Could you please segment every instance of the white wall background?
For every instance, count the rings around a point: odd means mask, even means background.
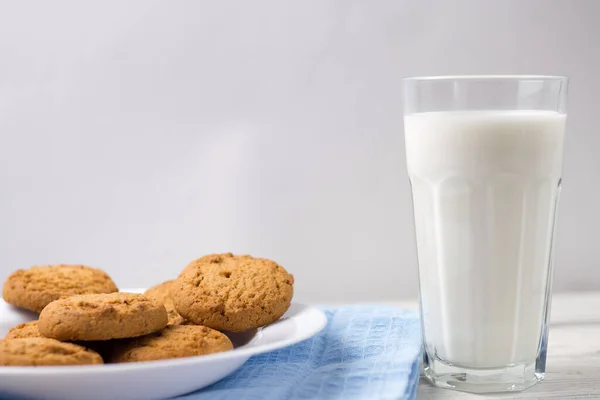
[[[408,180],[406,176],[402,126],[401,79],[407,75],[505,73],[565,74],[572,77],[555,286],[557,290],[600,289],[598,229],[600,225],[600,133],[597,122],[600,103],[600,1],[521,0],[421,1],[396,0],[114,1],[0,1],[0,280],[17,268],[46,263],[85,263],[106,269],[122,287],[147,286],[176,275],[191,259],[210,252],[231,251],[270,257],[285,265],[297,278],[297,298],[306,301],[356,301],[406,298],[416,295],[416,266]]]

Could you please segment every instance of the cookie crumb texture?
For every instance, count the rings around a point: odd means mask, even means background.
[[[107,357],[107,362],[118,363],[157,360],[205,355],[218,352],[232,350],[233,346],[228,337],[222,333],[204,326],[185,325],[170,325],[161,331],[142,337],[115,342]]]
[[[38,322],[39,321],[35,320],[15,326],[9,330],[4,339],[9,339],[32,338],[45,338],[39,331],[38,326]]]
[[[228,253],[209,255],[195,260],[184,269],[173,285],[172,292],[175,308],[184,318],[197,324],[220,330],[238,332],[260,327],[278,320],[289,308],[293,295],[294,277],[274,261],[244,255],[238,256]]]
[[[51,302],[63,296],[67,296],[90,293],[110,293],[119,291],[111,278],[102,270],[81,265],[62,265],[37,266],[24,270],[17,270],[8,277],[3,287],[2,296],[6,302],[15,306],[38,312]]]
[[[103,360],[99,354],[93,351],[77,345],[69,343],[63,343],[54,339],[42,338],[21,338],[17,339],[5,340],[0,341],[0,365],[9,366],[36,366],[69,365],[102,364]]]
[[[184,318],[176,311],[172,298],[171,290],[173,286],[174,280],[168,280],[149,289],[144,293],[144,295],[161,303],[164,305],[168,315],[168,325],[180,325],[193,324]]]
[[[93,341],[128,338],[150,334],[164,328],[167,324],[167,313],[163,305],[140,294],[118,292],[120,293],[78,295],[60,299],[49,304],[40,314],[38,326],[40,332],[43,336],[65,341]]]

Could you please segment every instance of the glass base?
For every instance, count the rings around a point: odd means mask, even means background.
[[[423,371],[426,378],[437,387],[446,388],[473,393],[519,392],[533,386],[545,378],[545,373],[536,370],[536,361],[532,361],[531,363],[519,364],[498,368],[474,369],[461,367],[448,364],[438,359],[432,359],[424,357]]]

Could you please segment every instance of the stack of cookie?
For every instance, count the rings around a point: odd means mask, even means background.
[[[0,343],[0,365],[70,365],[144,361],[204,355],[234,349],[232,344],[225,332],[238,332],[261,327],[277,320],[288,310],[293,294],[293,277],[281,266],[270,260],[226,253],[205,256],[190,263],[175,280],[166,281],[140,294],[119,292],[112,279],[101,270],[79,265],[58,265],[38,267],[15,271],[6,281],[3,290],[3,299],[12,305],[39,313],[39,319],[13,328]]]

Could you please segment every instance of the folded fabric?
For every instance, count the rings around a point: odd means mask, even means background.
[[[418,313],[389,306],[365,306],[347,306],[325,310],[328,318],[328,325],[319,335],[291,347],[253,357],[238,370],[228,377],[207,388],[178,398],[189,400],[290,400],[307,399],[328,400],[332,399],[391,400],[410,400],[415,398],[419,372],[419,359],[421,344]]]

